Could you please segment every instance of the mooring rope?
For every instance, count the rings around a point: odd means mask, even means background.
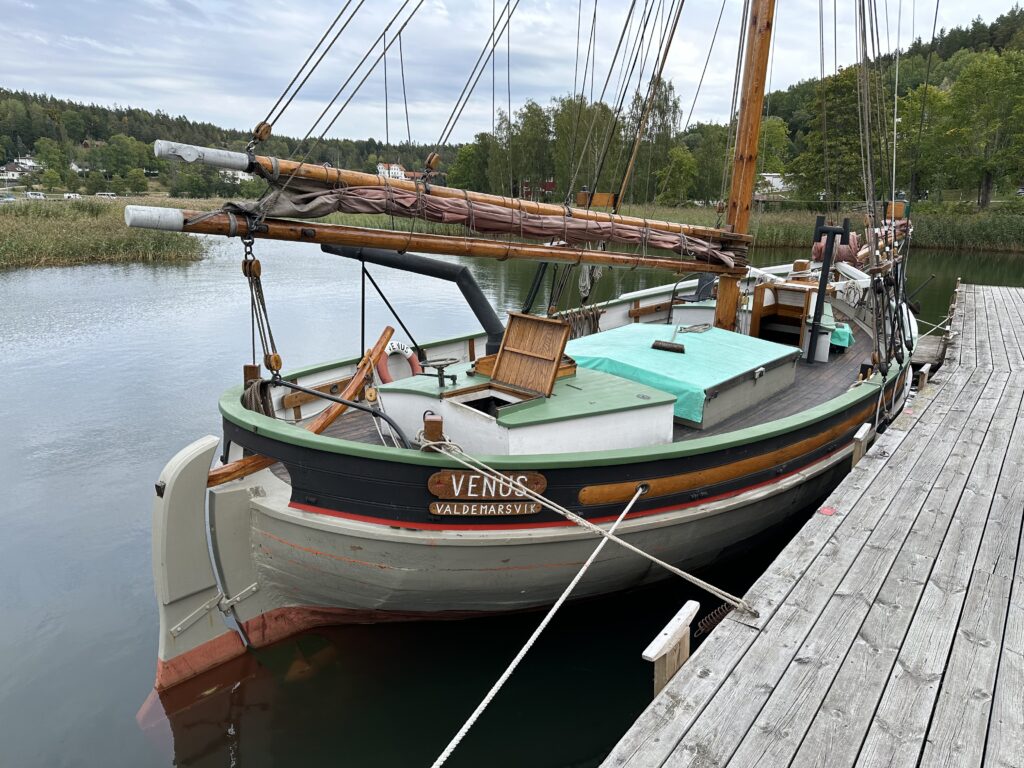
[[[572,580],[549,610],[541,622],[473,712],[432,765],[432,768],[441,768],[491,702],[538,639],[610,539],[606,538],[601,540]],[[636,502],[645,491],[645,487],[641,486],[620,514],[609,530],[613,531],[624,520]],[[451,445],[448,443],[438,443],[433,445]]]
[[[450,442],[428,442],[422,442],[421,449],[433,449],[443,453],[469,469],[494,480],[499,483],[499,487],[508,487],[555,512],[579,526],[619,545],[624,548],[637,554],[737,608],[747,612],[754,617],[759,617],[759,613],[744,600],[716,587],[709,583],[650,554],[622,539],[610,531],[605,530],[531,489],[516,479],[500,473],[481,461],[464,452],[459,446]],[[638,491],[646,487],[640,483]]]

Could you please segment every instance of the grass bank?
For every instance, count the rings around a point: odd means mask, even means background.
[[[969,212],[937,206],[922,205],[912,216],[914,227],[914,246],[921,248],[962,252],[1024,252],[1024,208],[998,207],[986,212]],[[758,249],[808,247],[812,241],[816,215],[814,211],[765,211],[753,213],[750,226]],[[720,224],[717,212],[713,207],[691,207],[679,208],[658,206],[648,207],[625,207],[622,213],[634,216],[708,226]],[[410,221],[380,216],[333,214],[325,220],[332,223],[375,228],[409,229]],[[415,232],[463,236],[467,233],[462,227],[424,222],[415,222]],[[864,214],[860,212],[846,212],[838,215],[850,217],[853,228],[863,229]]]
[[[223,200],[183,200],[149,197],[136,199],[25,202],[0,205],[0,269],[104,263],[166,263],[195,261],[203,256],[203,243],[197,238],[171,233],[126,228],[122,213],[126,204],[162,205],[204,210],[218,209]],[[913,215],[916,247],[963,252],[1024,252],[1024,207],[1007,206],[980,213],[922,205]],[[806,247],[811,241],[815,218],[812,211],[756,211],[750,223],[759,249]],[[326,221],[354,226],[407,230],[412,226],[416,232],[462,236],[466,231],[461,227],[376,216],[333,214]],[[712,207],[635,207],[624,209],[623,214],[712,226],[718,223],[718,214]],[[862,226],[863,214],[852,212],[847,214],[855,226]]]
[[[1024,211],[1010,205],[983,212],[966,212],[934,206],[921,205],[911,216],[914,226],[914,245],[921,248],[967,252],[1024,252]],[[767,211],[753,214],[750,227],[759,249],[801,247],[807,246],[812,242],[816,213],[809,211]],[[633,207],[622,211],[631,215],[710,226],[718,224],[718,215],[714,208]],[[863,213],[849,212],[838,215],[850,217],[852,226],[863,229]]]
[[[172,233],[126,228],[123,215],[125,205],[135,203],[150,205],[172,205],[178,202],[150,198],[130,199],[123,198],[118,200],[22,201],[0,205],[0,269],[27,267],[66,266],[99,263],[161,263],[194,261],[202,257],[203,245],[198,238]]]

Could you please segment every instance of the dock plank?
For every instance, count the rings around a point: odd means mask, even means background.
[[[893,580],[907,587],[927,575],[925,556],[904,549],[905,541],[919,525],[933,526],[930,516],[943,507],[930,478],[918,476],[898,492],[856,561],[832,596],[827,606],[734,757],[732,765],[780,764],[791,759],[863,625],[870,608],[879,602],[879,593]],[[973,460],[969,439],[964,438],[976,418],[985,418],[986,414],[975,409],[961,434],[951,431],[944,436],[952,460],[956,460],[958,453],[966,455],[961,460]],[[957,486],[943,489],[942,495],[959,493]],[[841,695],[858,697],[859,690],[844,691]],[[840,698],[833,710],[841,712],[845,702]],[[994,402],[988,410],[990,417],[995,408]],[[941,469],[935,469],[936,480]]]
[[[1009,370],[1007,354],[1002,334],[1002,324],[994,315],[999,311],[998,296],[998,288],[991,286],[978,286],[978,302],[975,309],[982,320],[988,343],[987,348],[989,352],[991,367],[1001,370]]]
[[[1024,764],[1024,698],[1021,694],[1024,689],[1024,578],[1016,578],[1013,583],[995,688],[987,739],[984,766],[988,768],[1017,768]],[[1019,565],[1024,561],[1024,551],[1020,551]]]
[[[962,303],[958,308],[958,314],[962,320],[961,335],[958,340],[959,362],[961,366],[970,368],[978,365],[979,358],[976,346],[975,308],[974,285],[967,284],[962,286],[962,291],[961,295]]]
[[[834,533],[865,493],[884,494],[886,487],[898,485],[916,459],[913,452],[896,451],[909,434],[903,425],[912,421],[910,413],[898,418],[852,471],[848,479],[823,504],[835,510],[833,515],[814,515],[776,561],[779,567],[772,569],[756,582],[746,596],[759,610],[762,618],[755,622],[734,613],[727,617],[669,684],[664,695],[673,699],[670,705],[661,705],[659,696],[639,718],[635,726],[610,754],[604,764],[608,766],[634,765],[647,766],[662,764],[702,710],[707,700],[718,692],[719,678],[712,689],[705,683],[707,668],[694,665],[712,640],[734,633],[741,634],[745,642],[729,643],[725,649],[715,646],[713,669],[726,669],[730,672],[752,643],[756,632],[749,624],[760,626],[773,616],[778,603],[784,600],[802,573],[801,563],[818,556],[833,539]],[[944,376],[933,382],[915,399],[913,419],[923,423],[916,438],[927,443],[941,423],[943,415],[955,406],[971,373],[967,372],[959,378]],[[665,717],[670,706],[684,714],[674,719]]]
[[[825,503],[830,513],[814,515],[745,596],[762,612],[758,619],[735,613],[720,624],[693,657],[668,684],[669,699],[657,698],[605,761],[607,766],[947,766],[1024,767],[1024,289],[962,285],[954,298],[953,339],[942,368]]]
[[[857,527],[845,529],[838,545],[847,551],[847,559],[831,563],[812,562],[807,571],[810,577],[817,567],[837,577],[835,585],[821,578],[808,581],[806,595],[798,595],[796,589],[788,602],[806,601],[807,614],[817,616],[805,625],[797,653],[790,656],[782,670],[761,668],[752,677],[756,685],[772,694],[754,720],[732,762],[736,765],[778,764],[790,759],[800,742],[800,736],[820,704],[820,693],[808,696],[808,690],[823,691],[822,679],[831,679],[890,570],[918,514],[922,509],[948,455],[962,450],[969,444],[956,428],[947,428],[953,422],[962,430],[969,427],[970,414],[952,407],[942,424],[948,426],[943,434],[923,433],[918,438],[927,443],[903,483],[889,483],[884,486],[890,495],[873,500],[878,514],[856,519]],[[956,397],[970,396],[971,386],[984,387],[988,376],[982,371],[971,372],[968,387]],[[751,708],[761,697],[756,690],[746,690],[741,694]],[[734,713],[723,713],[734,722],[745,722]],[[701,740],[701,733],[692,731],[687,740]],[[727,747],[730,740],[718,739]],[[730,756],[722,754],[720,763]]]
[[[988,308],[985,298],[985,293],[981,286],[972,286],[972,299],[971,303],[974,327],[973,346],[977,358],[976,363],[977,367],[991,368],[993,364],[993,351],[991,345],[991,341],[988,331]]]
[[[977,461],[966,475],[962,466],[947,466],[943,475],[953,483],[966,480],[944,535],[931,573],[862,748],[859,763],[866,765],[918,765],[929,723],[932,719],[939,687],[943,682],[988,515],[989,502],[995,490],[1022,395],[1020,384],[1003,389],[993,374],[992,385],[982,399],[995,397],[998,389],[999,405],[987,429],[976,423],[971,443],[983,434]],[[922,531],[921,537],[906,544],[922,554],[928,554],[934,536]]]
[[[999,322],[998,326],[1003,342],[1007,357],[1007,364],[1010,371],[1017,371],[1024,370],[1024,348],[1018,338],[1016,328],[1020,325],[1021,319],[1016,310],[1016,306],[1010,293],[1004,287],[992,287],[992,294],[993,302],[997,313],[1003,318],[1003,322]]]
[[[742,738],[794,655],[840,581],[860,553],[876,525],[886,529],[891,524],[900,525],[906,518],[884,514],[895,494],[901,501],[913,491],[908,479],[913,470],[928,471],[941,464],[942,453],[953,449],[956,434],[952,433],[945,439],[936,439],[935,430],[944,421],[939,417],[925,418],[934,412],[930,408],[920,420],[921,429],[905,438],[922,443],[921,450],[901,452],[907,459],[888,463],[876,477],[865,496],[870,500],[869,513],[855,518],[844,515],[840,522],[842,536],[833,536],[806,570],[803,576],[717,693],[716,697],[688,731],[686,738],[670,759],[670,764],[683,766],[708,762],[723,764]],[[936,403],[937,411],[951,414],[963,424],[969,415],[955,408],[961,394],[955,381],[940,393]],[[963,373],[958,379],[966,378],[982,387],[987,374],[980,372]],[[847,511],[831,497],[827,504],[841,513]]]

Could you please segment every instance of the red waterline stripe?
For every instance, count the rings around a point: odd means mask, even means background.
[[[317,506],[291,501],[288,506],[306,512],[401,529],[424,530],[521,530],[575,526],[573,521],[559,521],[513,524],[461,524],[421,523],[393,520],[328,509]],[[629,514],[626,519],[630,520],[671,511],[675,511],[735,496],[773,484],[825,461],[843,451],[850,444],[848,443],[816,461],[772,479],[732,491],[677,505],[671,505]],[[619,515],[612,515],[587,519],[592,523],[601,523],[614,521]]]

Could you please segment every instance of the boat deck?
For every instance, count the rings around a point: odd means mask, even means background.
[[[854,344],[843,353],[832,351],[828,364],[797,364],[795,384],[766,402],[747,409],[708,429],[697,429],[676,423],[673,438],[675,442],[728,432],[789,416],[807,408],[809,403],[823,401],[841,394],[856,382],[861,363],[870,359],[872,348],[870,334],[862,329],[854,328]],[[338,419],[324,434],[331,437],[375,444],[382,444],[372,417],[364,412],[350,411]],[[385,436],[387,432],[382,423]]]
[[[953,327],[959,332],[939,377],[929,382],[745,596],[761,616],[732,613],[704,641],[609,755],[603,766],[881,766],[885,765],[1024,766],[1024,550],[1021,539],[1024,493],[1024,290],[962,285]]]

